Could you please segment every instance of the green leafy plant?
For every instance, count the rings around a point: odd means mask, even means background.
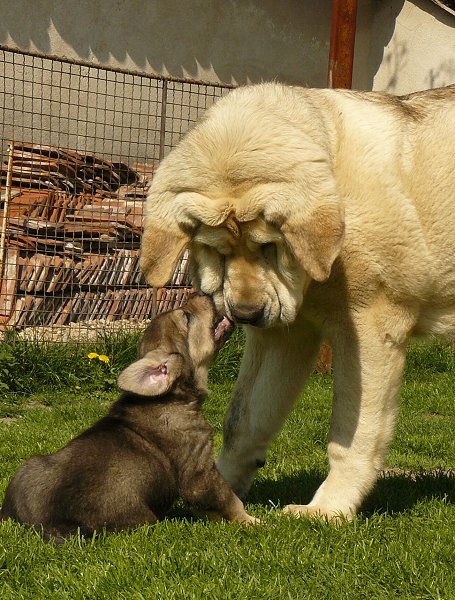
[[[60,343],[18,340],[10,336],[4,340],[0,350],[0,389],[5,393],[26,395],[44,391],[50,388],[55,390],[72,389],[112,389],[120,371],[133,361],[137,354],[139,334],[116,334],[110,337],[104,336],[88,345],[74,342]],[[96,346],[98,356],[108,356],[108,363],[98,359],[94,362],[87,358]]]

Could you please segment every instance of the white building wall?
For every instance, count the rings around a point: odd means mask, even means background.
[[[395,25],[391,37],[383,49],[383,53],[376,67],[374,60],[370,66],[370,72],[373,76],[373,88],[398,93],[406,93],[421,89],[440,87],[455,83],[455,17],[427,0],[400,2],[377,2],[377,10],[372,19],[372,31],[380,30],[383,23],[395,20]],[[373,46],[373,52],[380,52],[379,48]]]

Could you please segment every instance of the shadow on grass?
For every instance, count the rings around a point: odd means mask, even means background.
[[[406,511],[422,500],[436,499],[443,500],[448,504],[455,504],[455,471],[436,471],[434,472],[427,472],[413,473],[409,472],[387,473],[380,477],[373,491],[364,503],[362,511],[366,516],[374,512],[379,513],[398,514]]]
[[[379,479],[373,491],[365,502],[360,512],[366,517],[374,513],[379,514],[398,515],[407,511],[421,501],[435,498],[440,500],[444,499],[446,503],[455,505],[455,471],[436,471],[428,473],[395,472],[383,474]],[[246,502],[252,504],[259,504],[268,508],[276,506],[281,507],[291,503],[302,504],[308,504],[323,479],[321,473],[316,471],[298,473],[284,477],[277,481],[273,481],[265,479],[256,481],[246,498]],[[204,519],[197,516],[182,502],[178,501],[168,513],[165,519],[183,523],[195,523]],[[96,540],[102,540],[109,534],[103,530],[92,536],[85,537],[72,536],[73,543],[90,543]],[[24,532],[32,529],[24,526]]]
[[[287,504],[293,503],[298,504],[307,504],[311,499],[319,486],[323,480],[323,475],[317,471],[302,471],[302,472],[287,476],[282,477],[278,480],[257,479],[245,499],[248,503],[259,504],[270,507],[277,504],[283,507]]]
[[[362,506],[361,512],[367,516],[373,513],[385,513],[392,514],[405,512],[422,500],[434,498],[445,499],[446,504],[455,504],[455,471],[437,471],[420,473],[402,472],[395,472],[382,474],[374,489]],[[304,471],[273,481],[264,479],[256,481],[246,498],[246,502],[268,506],[279,505],[283,507],[287,504],[308,504],[323,479],[320,472]]]

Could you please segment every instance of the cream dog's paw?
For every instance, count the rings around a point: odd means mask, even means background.
[[[306,505],[289,504],[282,510],[283,514],[289,515],[295,518],[305,517],[308,518],[324,520],[332,524],[339,525],[346,521],[352,520],[352,515],[348,516],[332,510],[324,509],[322,507]]]

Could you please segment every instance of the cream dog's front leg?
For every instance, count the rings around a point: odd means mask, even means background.
[[[320,343],[320,335],[309,325],[294,325],[287,328],[268,329],[264,330],[251,327],[246,328],[246,346],[239,376],[224,424],[224,444],[217,465],[224,478],[240,496],[247,492],[259,468],[264,465],[267,448],[272,438],[279,430],[313,368]]]
[[[329,474],[308,505],[289,505],[283,510],[290,515],[320,516],[329,519],[352,518],[375,483],[393,433],[398,403],[398,399],[405,359],[405,343],[413,316],[392,307],[381,306],[379,312],[374,309],[366,309],[356,316],[356,322],[342,334],[337,336],[334,348],[334,398],[332,420],[328,446]]]

